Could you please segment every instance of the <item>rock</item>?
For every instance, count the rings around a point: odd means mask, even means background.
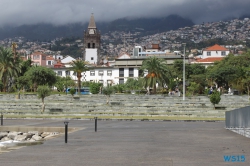
[[[25,141],[27,139],[27,135],[18,135],[13,139],[16,141]]]
[[[37,135],[33,135],[32,138],[33,140],[38,141],[44,139],[42,137]]]
[[[41,135],[41,132],[37,131],[29,131],[28,133],[36,135]]]
[[[32,138],[32,136],[35,134],[29,133],[24,133],[22,134],[26,136],[26,140]]]
[[[6,136],[7,137],[4,137],[0,140],[3,141],[8,141],[13,139],[10,139],[10,138]]]
[[[41,137],[47,137],[48,136],[52,134],[49,132],[43,132],[41,135]]]
[[[18,135],[22,133],[20,132],[9,132],[7,136],[9,138],[13,140],[14,140],[14,138]]]
[[[5,138],[8,134],[8,132],[0,132],[0,141],[4,136]]]

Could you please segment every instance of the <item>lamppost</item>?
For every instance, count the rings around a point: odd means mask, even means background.
[[[65,127],[65,143],[67,143],[68,137],[67,138],[68,134],[68,124],[69,122],[68,121],[64,121]]]
[[[182,43],[182,44],[184,47],[183,60],[183,102],[185,99],[185,49],[186,43]]]
[[[66,95],[67,95],[68,87],[67,82],[67,78],[68,76],[66,74],[66,88],[65,86],[66,91]]]

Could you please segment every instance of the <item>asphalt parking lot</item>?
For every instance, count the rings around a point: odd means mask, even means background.
[[[157,121],[98,121],[97,133],[95,130],[94,120],[69,120],[69,127],[79,127],[81,129],[68,135],[68,142],[66,145],[64,141],[65,138],[63,134],[53,139],[45,141],[42,145],[29,146],[8,152],[0,154],[0,165],[7,166],[12,166],[16,165],[21,166],[65,166],[78,166],[82,165],[87,166],[136,166],[140,165],[147,166],[205,166],[238,165],[250,165],[250,139],[229,131],[224,128],[224,122],[185,122],[181,121],[177,122]],[[52,127],[64,127],[64,120],[50,120],[25,119],[21,120],[4,120],[4,126],[29,126]],[[244,156],[244,162],[240,160],[233,162],[228,162],[224,161],[224,156]]]

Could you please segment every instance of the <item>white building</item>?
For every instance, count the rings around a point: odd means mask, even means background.
[[[203,54],[201,56],[194,58],[196,59],[192,62],[190,63],[192,64],[196,63],[204,65],[206,67],[207,67],[214,64],[215,61],[220,61],[230,53],[229,49],[226,48],[217,44],[214,44],[216,45],[207,48],[203,50]]]
[[[203,50],[203,54],[202,57],[203,59],[211,57],[223,57],[227,56],[230,52],[229,49],[228,49],[217,44],[214,44],[216,45],[207,48]]]

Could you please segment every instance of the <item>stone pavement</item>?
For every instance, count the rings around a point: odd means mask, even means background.
[[[68,134],[68,144],[64,144],[64,135],[45,141],[44,144],[24,147],[16,150],[0,154],[0,165],[7,166],[76,166],[136,166],[140,165],[147,166],[216,166],[237,165],[244,166],[250,165],[250,149],[249,138],[247,138],[227,130],[224,127],[224,122],[185,122],[181,121],[177,122],[157,121],[98,121],[98,132],[94,131],[94,120],[69,120],[69,127],[79,127],[83,129]],[[26,120],[5,120],[3,125],[16,126],[33,126],[56,127],[64,127],[63,120]],[[224,161],[224,155],[245,155],[246,162],[229,163]]]

